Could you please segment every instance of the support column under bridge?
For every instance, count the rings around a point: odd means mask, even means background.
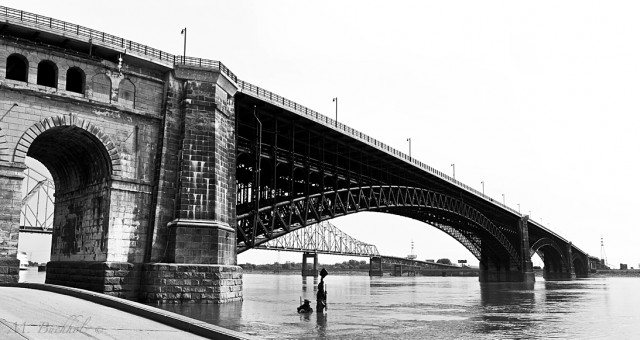
[[[317,271],[318,263],[318,254],[316,253],[305,252],[303,253],[302,266],[302,275],[303,277],[310,276],[317,277],[318,275],[318,269]],[[313,264],[311,269],[308,268],[307,258],[313,258]]]
[[[517,267],[510,261],[503,259],[499,260],[491,257],[489,251],[486,247],[482,247],[481,254],[479,280],[481,282],[535,282],[535,278],[529,248],[528,216],[524,216],[518,222],[518,235],[520,239],[520,243],[518,249],[520,256],[520,262]]]
[[[179,89],[175,95],[180,96],[179,110],[182,122],[179,143],[176,209],[172,220],[168,221],[167,250],[162,263],[148,263],[144,265],[141,292],[142,300],[150,302],[209,302],[218,303],[242,300],[242,269],[237,265],[235,217],[236,194],[235,183],[236,161],[236,121],[233,97],[237,89],[235,84],[218,71],[180,65],[175,68],[175,88]],[[170,192],[161,192],[160,195],[170,195]],[[165,155],[170,163],[172,155]],[[172,197],[160,197],[166,201]],[[158,211],[164,208],[158,205]]]

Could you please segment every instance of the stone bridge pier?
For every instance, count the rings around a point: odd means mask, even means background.
[[[175,105],[180,118],[176,119],[182,127],[177,135],[174,131],[168,131],[165,140],[172,147],[177,148],[177,177],[166,176],[166,180],[174,180],[178,183],[175,193],[175,212],[173,216],[165,214],[162,210],[167,207],[160,201],[169,202],[173,191],[169,185],[159,191],[159,202],[155,212],[161,228],[166,220],[166,254],[161,254],[158,246],[153,249],[151,258],[159,258],[161,262],[144,264],[140,290],[142,299],[148,301],[228,302],[242,299],[242,269],[237,265],[235,217],[236,193],[235,175],[236,143],[235,118],[233,97],[237,89],[235,84],[217,71],[185,66],[176,66],[171,86],[174,90],[168,105]],[[175,154],[168,149],[163,155],[163,161],[170,163]],[[171,144],[177,136],[177,144]]]
[[[520,240],[518,247],[518,251],[521,259],[519,264],[515,265],[505,257],[501,259],[491,258],[489,249],[483,247],[481,253],[479,278],[480,282],[534,282],[535,278],[530,254],[529,245],[528,216],[524,216],[518,222],[518,236]]]

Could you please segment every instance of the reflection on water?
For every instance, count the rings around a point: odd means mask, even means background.
[[[328,313],[297,314],[295,309],[302,297],[313,301],[318,281],[311,278],[303,279],[296,275],[274,275],[244,274],[244,302],[219,305],[164,305],[163,308],[225,327],[266,338],[279,339],[439,339],[446,338],[501,339],[526,338],[640,338],[640,329],[637,324],[640,319],[640,297],[633,293],[640,279],[633,278],[587,279],[563,282],[546,282],[540,278],[535,284],[501,283],[480,284],[476,278],[446,277],[399,277],[327,276]]]
[[[637,292],[640,278],[616,278],[545,282],[540,277],[534,285],[511,283],[479,283],[477,278],[449,277],[402,277],[328,276],[325,280],[327,284],[328,310],[324,313],[298,314],[296,308],[304,297],[314,301],[318,280],[310,277],[305,279],[297,275],[274,275],[244,274],[244,301],[219,305],[207,304],[162,305],[156,306],[217,325],[265,338],[278,339],[444,339],[457,338],[484,339],[540,338],[585,339],[625,339],[640,338],[640,296]],[[44,273],[38,273],[36,267],[20,273],[21,282],[44,282]]]

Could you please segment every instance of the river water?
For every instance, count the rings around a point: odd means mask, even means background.
[[[244,273],[244,301],[219,305],[203,304],[166,305],[159,307],[221,326],[265,338],[278,339],[529,339],[537,338],[578,339],[640,339],[640,278],[603,278],[556,282],[545,282],[541,277],[534,285],[492,283],[480,284],[477,277],[403,277],[329,276],[325,279],[328,295],[328,312],[303,315],[295,313],[301,297],[315,301],[316,280],[295,275],[281,275]]]

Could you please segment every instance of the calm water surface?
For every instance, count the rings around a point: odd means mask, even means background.
[[[297,275],[274,275],[244,274],[244,302],[219,305],[168,305],[163,308],[225,327],[266,338],[313,339],[482,339],[547,338],[570,339],[640,339],[640,278],[585,279],[565,282],[546,282],[540,277],[534,285],[510,284],[480,284],[477,278],[447,277],[402,277],[330,276],[326,277],[329,309],[326,314],[299,315],[295,312],[301,296],[315,301],[314,296],[317,280],[310,278],[306,280]]]
[[[312,278],[304,279],[296,275],[265,275],[244,273],[244,302],[219,305],[193,304],[159,306],[165,309],[218,325],[264,338],[279,339],[511,339],[544,338],[569,339],[640,339],[640,278],[618,278],[586,279],[563,282],[546,282],[541,278],[532,286],[517,284],[480,284],[477,278],[445,277],[403,277],[331,276],[326,277],[329,310],[325,314],[315,312],[309,315],[296,314],[300,297],[314,300],[317,281]],[[44,275],[30,271],[21,273],[23,281],[38,282]]]

